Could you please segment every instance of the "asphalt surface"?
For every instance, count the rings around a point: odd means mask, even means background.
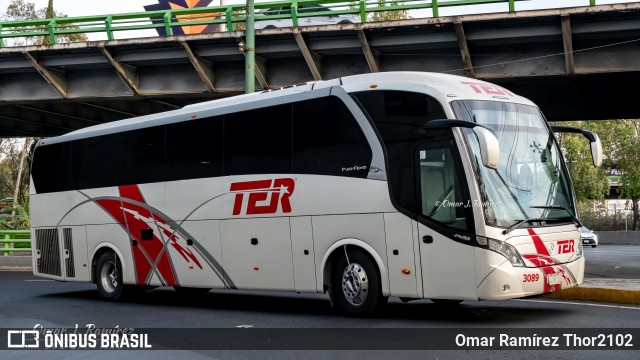
[[[640,304],[640,260],[640,246],[634,245],[600,245],[596,248],[585,247],[584,251],[585,257],[585,278],[582,285],[578,288],[556,293],[552,297],[557,299],[603,301],[630,304]],[[30,271],[31,258],[24,256],[14,256],[4,257],[0,256],[0,270],[21,271]]]
[[[115,303],[100,300],[93,284],[63,283],[38,279],[27,272],[3,271],[0,275],[0,321],[2,329],[43,327],[56,329],[93,326],[100,328],[164,329],[180,337],[180,328],[225,329],[243,338],[242,328],[267,329],[276,337],[290,336],[293,341],[300,341],[299,332],[311,329],[332,329],[322,335],[330,339],[335,329],[348,331],[350,335],[377,329],[383,329],[388,338],[372,340],[371,347],[376,347],[381,342],[393,340],[399,329],[420,331],[426,329],[438,329],[463,334],[492,334],[496,332],[507,333],[527,330],[542,334],[561,327],[570,332],[597,328],[621,335],[640,325],[640,307],[636,306],[535,299],[478,302],[469,301],[457,306],[445,307],[423,300],[404,304],[395,298],[376,316],[369,318],[350,318],[333,313],[326,295],[276,292],[213,291],[197,297],[185,297],[166,287],[151,291],[135,301]],[[76,351],[63,356],[64,352],[40,351],[36,352],[12,351],[0,352],[0,359],[78,359],[123,358],[143,359],[150,358],[188,359],[195,358],[238,359],[266,359],[295,358],[326,359],[343,358],[348,359],[427,358],[450,359],[519,358],[523,356],[537,358],[595,359],[605,356],[609,359],[630,359],[638,354],[632,350],[567,351],[535,350],[503,350],[498,352],[462,350],[383,351],[355,350],[330,351],[246,350],[202,350],[187,351],[116,352]],[[189,340],[202,346],[208,342],[215,343],[214,338],[196,338]],[[640,350],[640,332],[636,328],[637,344],[636,350]],[[250,342],[252,333],[248,330],[246,340]]]
[[[116,358],[147,359],[298,359],[416,359],[507,359],[524,357],[538,359],[624,359],[637,358],[640,351],[640,307],[632,302],[617,304],[610,300],[586,301],[573,301],[571,296],[558,299],[540,298],[492,302],[465,301],[459,306],[445,307],[423,300],[403,304],[395,298],[376,316],[363,319],[340,316],[332,311],[326,295],[277,292],[213,291],[197,297],[180,296],[168,287],[150,291],[134,301],[113,303],[100,300],[93,284],[63,283],[37,278],[21,267],[22,271],[0,271],[0,329],[31,328],[37,324],[52,329],[94,326],[103,328],[167,329],[162,331],[179,338],[191,328],[226,330],[225,334],[238,335],[241,345],[244,338],[255,341],[255,333],[237,333],[245,328],[265,330],[294,347],[306,339],[300,334],[310,330],[322,331],[316,336],[336,340],[335,328],[363,336],[372,330],[384,330],[385,337],[371,339],[371,348],[380,347],[401,336],[396,329],[422,331],[432,329],[442,329],[425,335],[425,344],[435,344],[431,336],[446,336],[451,329],[463,334],[528,331],[544,334],[562,328],[569,332],[605,330],[619,336],[633,330],[636,337],[633,350],[547,350],[510,349],[495,351],[469,349],[461,350],[370,350],[366,347],[358,350],[257,350],[241,346],[228,350],[207,350],[207,345],[221,333],[196,335],[187,340],[205,349],[181,350],[169,346],[153,351],[0,351],[0,359],[112,359]],[[636,297],[640,292],[640,246],[602,245],[596,248],[585,248],[586,277],[583,289],[589,291],[590,300],[597,293],[620,295],[614,292],[638,284],[637,290],[627,291]],[[0,341],[6,342],[1,331]],[[599,289],[607,286],[614,288],[607,290]]]

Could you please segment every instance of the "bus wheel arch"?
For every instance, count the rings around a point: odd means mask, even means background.
[[[382,260],[375,251],[366,244],[360,244],[349,242],[339,242],[332,247],[323,260],[323,290],[329,292],[332,307],[346,314],[359,316],[370,314],[386,303],[388,295],[388,280]]]
[[[110,244],[106,243],[98,245],[94,251],[91,258],[91,262],[90,275],[92,283],[96,283],[97,279],[95,277],[97,265],[100,258],[104,253],[109,252],[115,253],[119,259],[123,259],[121,252]],[[123,271],[124,273],[125,266],[120,260],[123,267]]]
[[[91,268],[91,272],[92,282],[96,284],[100,297],[105,300],[112,301],[117,301],[125,299],[132,299],[142,294],[148,288],[144,286],[130,285],[125,285],[124,279],[125,267],[122,254],[117,249],[110,246],[110,243],[97,248],[92,257]]]

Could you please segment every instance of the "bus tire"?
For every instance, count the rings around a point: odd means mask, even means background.
[[[365,316],[370,314],[376,310],[386,302],[387,298],[382,295],[381,288],[380,278],[377,267],[367,255],[360,251],[348,251],[347,256],[343,255],[338,257],[333,267],[331,286],[329,290],[332,306],[339,311],[349,315],[358,316]]]
[[[95,279],[99,295],[103,299],[111,301],[116,301],[122,298],[124,288],[122,270],[122,266],[119,258],[113,251],[109,251],[102,254],[98,260],[96,267]]]

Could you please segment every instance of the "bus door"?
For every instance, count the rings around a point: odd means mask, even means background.
[[[423,286],[423,294],[425,298],[440,299],[476,299],[475,260],[472,234],[473,230],[472,208],[457,145],[449,128],[439,140],[424,142],[417,146],[415,156],[416,193],[418,202],[417,217],[418,222],[417,227]]]

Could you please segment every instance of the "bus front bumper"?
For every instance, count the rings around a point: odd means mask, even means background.
[[[568,263],[537,267],[514,267],[510,262],[506,261],[494,267],[490,272],[480,283],[478,287],[478,298],[481,300],[496,300],[516,298],[538,295],[575,287],[582,283],[584,275],[584,256],[579,259]]]

